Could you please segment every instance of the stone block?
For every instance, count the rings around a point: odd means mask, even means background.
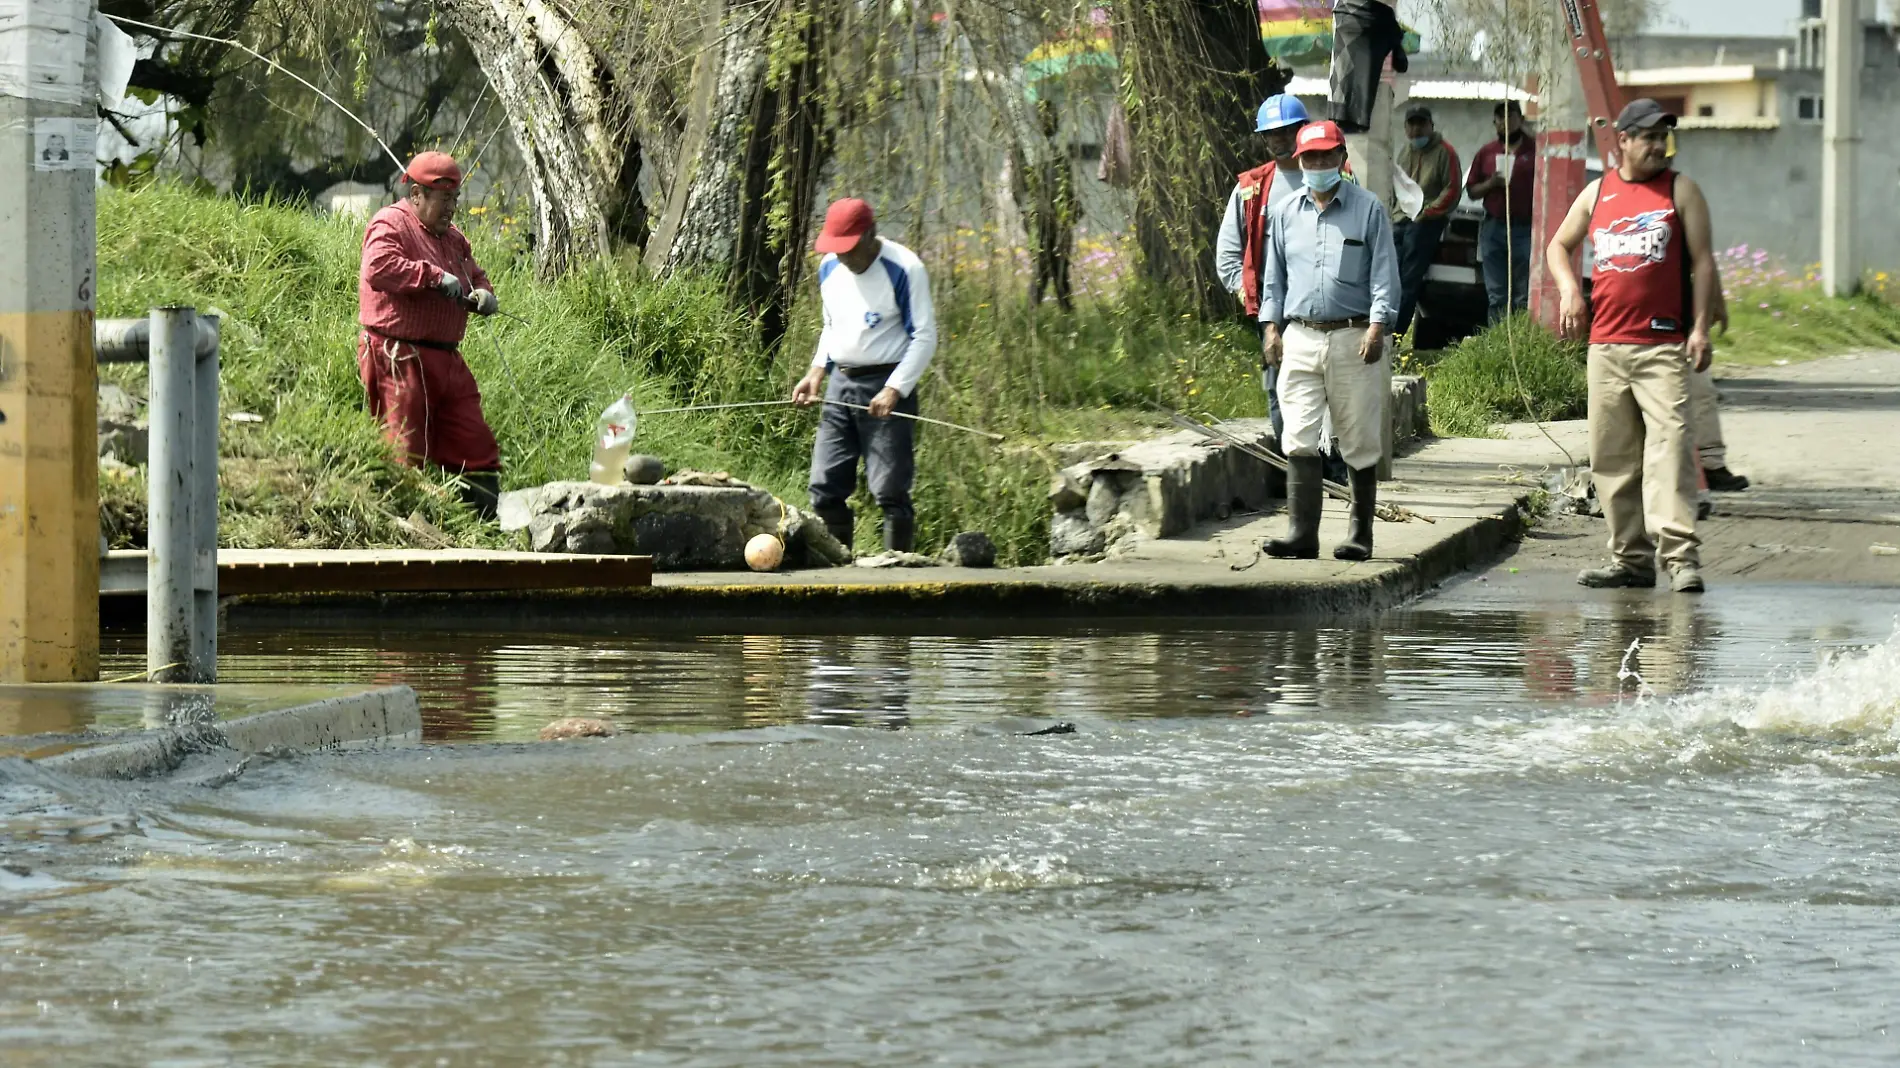
[[[136,421],[138,408],[137,403],[124,389],[114,383],[102,383],[98,386],[96,417],[104,430],[104,424],[130,425]]]
[[[1229,517],[1236,508],[1263,509],[1274,497],[1273,467],[1234,444],[1187,430],[1123,447],[1118,452],[1066,468],[1050,495],[1070,507],[1057,508],[1050,539],[1055,556],[1110,551],[1122,537],[1159,538],[1183,534],[1199,522]],[[1252,448],[1266,449],[1274,442],[1269,422],[1263,419],[1230,422],[1222,428]],[[1085,502],[1078,508],[1075,502],[1085,478],[1088,489]]]
[[[1051,554],[1057,557],[1101,552],[1105,543],[1105,536],[1100,528],[1091,524],[1082,511],[1058,512],[1051,521]]]
[[[816,518],[784,504],[765,491],[739,483],[714,486],[624,484],[606,487],[592,482],[558,482],[502,495],[501,510],[503,530],[528,530],[530,547],[539,552],[651,555],[658,570],[744,569],[744,545],[760,533],[776,534],[785,541],[790,566],[835,566],[850,563],[850,554]]]
[[[141,466],[149,461],[149,430],[147,426],[138,424],[110,423],[102,421],[98,428],[98,456],[111,458],[128,466]]]
[[[1053,480],[1048,496],[1054,511],[1061,512],[1085,508],[1092,482],[1092,474],[1086,470],[1067,469],[1057,473]]]

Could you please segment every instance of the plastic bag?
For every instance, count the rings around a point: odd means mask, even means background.
[[[593,460],[590,466],[590,480],[603,485],[618,485],[624,481],[624,465],[630,451],[636,431],[637,415],[630,397],[624,395],[605,409],[597,421]]]
[[[1416,220],[1422,210],[1424,203],[1423,189],[1402,169],[1395,165],[1393,176],[1393,185],[1396,202],[1401,211],[1410,218]]]

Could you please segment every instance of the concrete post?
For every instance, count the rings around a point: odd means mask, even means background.
[[[197,342],[196,312],[189,308],[169,307],[151,311],[149,401],[150,438],[148,471],[147,642],[148,677],[155,682],[190,682],[193,674],[194,573],[197,569],[196,527],[193,520]]]
[[[0,458],[0,681],[95,681],[98,676],[98,580],[100,551],[97,496],[96,375],[91,342],[95,284],[94,145],[97,122],[93,79],[92,8],[90,0],[11,0],[0,23]]]
[[[1860,273],[1855,238],[1856,214],[1856,175],[1859,135],[1858,112],[1863,40],[1859,0],[1825,0],[1824,134],[1821,218],[1821,271],[1824,291],[1830,296],[1850,295],[1859,289]]]
[[[219,410],[220,363],[219,338],[220,319],[213,316],[198,319],[194,333],[195,380],[193,452],[192,539],[194,552],[193,609],[190,662],[192,681],[208,683],[216,680],[217,630],[217,567],[220,415]],[[212,340],[208,347],[201,343],[206,333]]]
[[[1558,328],[1561,309],[1560,293],[1546,266],[1545,251],[1575,200],[1587,184],[1586,162],[1589,142],[1585,132],[1588,120],[1578,64],[1582,59],[1574,54],[1565,23],[1554,23],[1549,66],[1540,79],[1540,106],[1532,228],[1529,309],[1534,319],[1554,332]]]

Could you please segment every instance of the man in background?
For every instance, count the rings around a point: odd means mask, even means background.
[[[1396,161],[1401,170],[1421,189],[1424,201],[1416,219],[1406,217],[1396,205],[1392,208],[1394,239],[1399,259],[1402,295],[1395,335],[1402,335],[1409,329],[1430,267],[1438,252],[1450,214],[1458,203],[1461,172],[1460,163],[1454,148],[1437,132],[1431,111],[1424,105],[1410,106],[1405,117],[1406,144],[1399,151]]]
[[[459,350],[470,313],[493,315],[499,305],[485,272],[474,262],[469,241],[453,224],[462,182],[460,167],[448,154],[430,151],[416,155],[401,176],[408,196],[374,215],[364,238],[359,282],[359,371],[370,411],[383,423],[387,438],[399,448],[399,461],[410,465],[432,464],[462,477],[462,498],[485,520],[496,518],[501,462],[497,441],[483,414],[479,389]]]
[[[1464,185],[1469,198],[1483,202],[1485,217],[1480,227],[1479,251],[1487,297],[1489,322],[1498,321],[1514,310],[1523,310],[1528,304],[1535,155],[1535,139],[1523,129],[1522,107],[1514,100],[1494,106],[1494,124],[1499,139],[1483,147],[1474,158]]]
[[[810,369],[793,390],[791,401],[803,407],[822,402],[819,388],[828,370],[836,371],[822,397],[824,404],[811,461],[809,487],[811,506],[831,534],[849,549],[853,544],[854,518],[848,499],[856,487],[860,458],[872,494],[884,514],[884,549],[908,552],[914,547],[914,420],[892,417],[893,412],[915,417],[918,410],[917,386],[935,356],[938,334],[928,275],[922,262],[910,249],[877,235],[872,208],[860,198],[835,201],[828,210],[815,250],[825,254],[818,271],[824,325]]]
[[[1258,108],[1254,130],[1268,161],[1239,175],[1226,205],[1216,244],[1216,269],[1223,286],[1240,300],[1250,323],[1259,331],[1259,311],[1268,222],[1272,208],[1301,189],[1301,171],[1294,159],[1296,136],[1308,120],[1308,113],[1298,98],[1288,93],[1267,98]],[[1277,443],[1284,424],[1275,381],[1275,369],[1263,366],[1263,378],[1268,400],[1268,412]]]
[[[1032,305],[1042,302],[1045,292],[1051,292],[1063,311],[1073,310],[1071,268],[1079,208],[1072,166],[1066,147],[1058,141],[1059,115],[1051,100],[1038,100],[1035,113],[1043,137],[1042,158],[1032,167],[1015,167],[1014,174],[1021,176],[1016,195],[1025,212],[1034,255],[1030,300]]]

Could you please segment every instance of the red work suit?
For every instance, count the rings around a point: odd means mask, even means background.
[[[358,366],[370,411],[378,417],[405,464],[433,463],[451,471],[491,471],[500,469],[499,446],[483,415],[478,387],[458,349],[466,330],[469,309],[438,289],[444,271],[461,279],[465,291],[491,288],[486,274],[474,261],[467,237],[451,225],[440,237],[427,231],[406,199],[379,211],[371,221],[364,240],[359,286],[360,324]]]

